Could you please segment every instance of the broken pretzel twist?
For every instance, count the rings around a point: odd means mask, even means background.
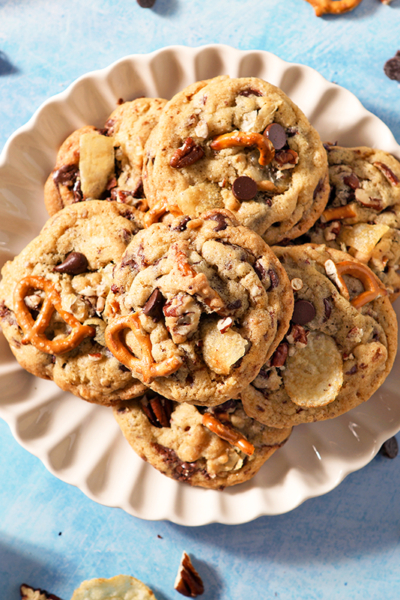
[[[354,9],[360,4],[362,0],[305,0],[313,6],[316,16],[319,17],[325,14],[340,14],[348,12]]]
[[[211,414],[205,413],[202,419],[202,424],[222,439],[239,448],[244,454],[251,456],[254,452],[255,448],[242,434],[230,427],[224,424]]]
[[[350,275],[360,280],[366,290],[360,294],[351,301],[351,304],[358,309],[368,303],[381,296],[387,295],[387,292],[380,281],[366,265],[353,262],[354,261],[343,261],[335,265],[336,267],[338,277],[342,285],[348,290],[343,278],[343,275]]]
[[[144,223],[146,228],[147,228],[154,223],[158,222],[161,217],[167,212],[171,213],[175,217],[184,215],[177,205],[170,205],[166,200],[162,200],[154,205],[144,216]]]
[[[56,355],[70,351],[77,347],[85,337],[93,337],[95,333],[95,328],[81,324],[75,316],[62,308],[61,297],[57,291],[54,283],[40,276],[27,276],[18,283],[14,292],[14,310],[17,321],[24,333],[22,344],[26,345],[30,343],[43,352]],[[65,338],[50,340],[46,337],[45,332],[50,323],[52,315],[56,310],[62,319],[73,329]],[[44,291],[46,295],[38,317],[34,320],[24,300],[30,291],[35,289]]]
[[[108,325],[105,331],[105,338],[107,346],[117,360],[133,371],[142,375],[143,383],[150,383],[155,377],[165,377],[170,375],[179,369],[182,364],[182,359],[178,357],[171,357],[156,364],[152,355],[152,346],[149,334],[143,332],[140,322],[139,313],[136,313],[121,317],[114,320]],[[131,329],[139,343],[142,350],[142,354],[141,359],[136,358],[127,347],[121,338],[121,333],[127,329]]]
[[[256,146],[260,152],[259,163],[260,165],[265,166],[271,163],[275,155],[275,150],[271,141],[263,135],[259,133],[247,133],[238,131],[234,131],[230,133],[220,135],[214,138],[210,145],[213,150],[219,151],[228,148],[239,146],[245,147]]]
[[[357,213],[352,205],[346,205],[344,206],[329,208],[324,211],[322,215],[323,221],[328,222],[334,220],[338,220],[348,218],[353,218],[357,216]]]

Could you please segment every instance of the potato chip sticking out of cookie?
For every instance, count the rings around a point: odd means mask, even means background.
[[[307,408],[324,406],[334,401],[343,384],[343,364],[342,357],[334,340],[330,337],[321,332],[310,332],[306,346],[297,350],[295,354],[287,359],[286,368],[283,372],[283,378],[285,389],[293,402],[299,406]]]

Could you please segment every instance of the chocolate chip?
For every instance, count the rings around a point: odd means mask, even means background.
[[[387,61],[384,66],[384,72],[389,79],[399,81],[400,83],[400,50],[398,50],[395,56]]]
[[[223,214],[216,212],[216,213],[206,219],[217,221],[217,225],[214,229],[214,231],[218,232],[219,231],[224,230],[227,228],[228,224]]]
[[[185,216],[180,219],[178,224],[174,227],[171,229],[174,231],[178,231],[182,232],[182,231],[186,230],[187,224],[192,219],[188,216]]]
[[[313,199],[315,200],[323,189],[324,187],[324,179],[320,179],[313,193]]]
[[[252,178],[245,176],[239,176],[234,182],[232,187],[232,191],[235,197],[239,200],[244,201],[248,201],[252,199],[256,196],[258,190],[256,182]]]
[[[242,301],[239,299],[236,300],[227,304],[227,309],[230,310],[236,310],[242,307]]]
[[[86,272],[88,269],[88,261],[85,255],[81,253],[77,252],[71,252],[67,257],[64,262],[54,268],[54,271],[61,273],[66,273],[72,275],[77,275]]]
[[[323,322],[325,322],[330,318],[332,310],[331,298],[330,297],[328,298],[323,298],[325,316],[324,317]]]
[[[241,96],[248,97],[253,95],[256,96],[260,97],[263,96],[262,92],[259,91],[254,89],[249,88],[249,89],[242,90],[238,95]]]
[[[162,314],[162,309],[165,303],[165,299],[161,292],[157,287],[150,296],[144,306],[142,312],[147,316],[152,317],[154,321],[160,321]]]
[[[304,325],[310,322],[316,315],[316,311],[314,305],[310,302],[306,300],[297,300],[295,303],[294,310],[292,318],[292,322],[300,325]]]
[[[150,8],[154,6],[156,0],[137,0],[137,4],[138,3],[140,7],[145,8]]]
[[[358,365],[356,364],[349,369],[350,370],[344,373],[347,375],[352,375],[358,372]]]
[[[294,127],[290,127],[286,129],[286,136],[290,138],[291,137],[296,136],[294,135],[298,134],[298,130]]]
[[[398,443],[396,437],[390,437],[382,446],[379,452],[383,455],[391,459],[395,458],[398,454]]]
[[[266,138],[270,140],[276,150],[280,150],[286,145],[287,139],[286,133],[284,129],[280,124],[276,123],[272,123],[264,130],[263,134]]]
[[[354,190],[358,189],[360,187],[360,183],[358,178],[353,172],[349,175],[344,177],[343,179],[344,183],[350,187]]]

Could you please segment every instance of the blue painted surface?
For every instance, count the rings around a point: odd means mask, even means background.
[[[18,586],[24,581],[68,599],[82,580],[98,576],[109,577],[119,573],[133,574],[151,586],[159,600],[182,598],[172,589],[182,550],[189,552],[205,581],[204,600],[266,599],[297,600],[331,599],[396,600],[400,599],[400,457],[392,461],[379,456],[362,470],[349,476],[337,489],[323,497],[308,501],[290,514],[262,518],[242,526],[213,525],[197,528],[185,528],[165,522],[146,522],[90,501],[78,490],[54,478],[37,459],[17,445],[6,424],[0,420],[0,600],[19,600]],[[339,17],[314,18],[312,7],[302,0],[157,0],[154,10],[142,10],[134,0],[0,0],[0,149],[13,131],[25,123],[45,99],[60,91],[85,72],[104,67],[126,54],[149,52],[171,44],[199,45],[218,42],[244,49],[270,50],[284,59],[315,67],[327,78],[353,91],[366,107],[387,123],[400,143],[400,86],[383,75],[383,63],[400,49],[400,0],[388,7],[375,0],[366,0],[352,13]]]

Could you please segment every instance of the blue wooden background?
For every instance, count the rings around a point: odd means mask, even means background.
[[[205,600],[234,600],[238,599],[285,600],[398,600],[400,596],[400,459],[390,460],[378,455],[367,467],[349,476],[338,488],[325,496],[310,500],[289,514],[263,518],[241,526],[211,525],[192,529],[165,522],[148,522],[129,516],[120,510],[103,507],[86,498],[80,491],[54,478],[36,458],[17,445],[6,424],[0,420],[0,599],[19,600],[19,585],[23,582],[45,589],[67,600],[82,580],[94,577],[109,577],[121,573],[134,575],[151,586],[159,600],[175,600],[182,597],[172,589],[182,550],[190,553],[206,584]],[[149,52],[171,44],[197,46],[209,43],[225,43],[241,49],[267,49],[284,59],[313,66],[327,78],[351,90],[367,108],[387,123],[400,143],[400,84],[385,77],[382,65],[400,49],[400,0],[394,0],[389,8],[377,0],[365,0],[352,14],[316,18],[310,5],[302,0],[157,0],[153,10],[142,10],[134,0],[0,0],[0,149],[16,128],[24,124],[44,100],[61,91],[84,72],[104,67],[127,54]]]

